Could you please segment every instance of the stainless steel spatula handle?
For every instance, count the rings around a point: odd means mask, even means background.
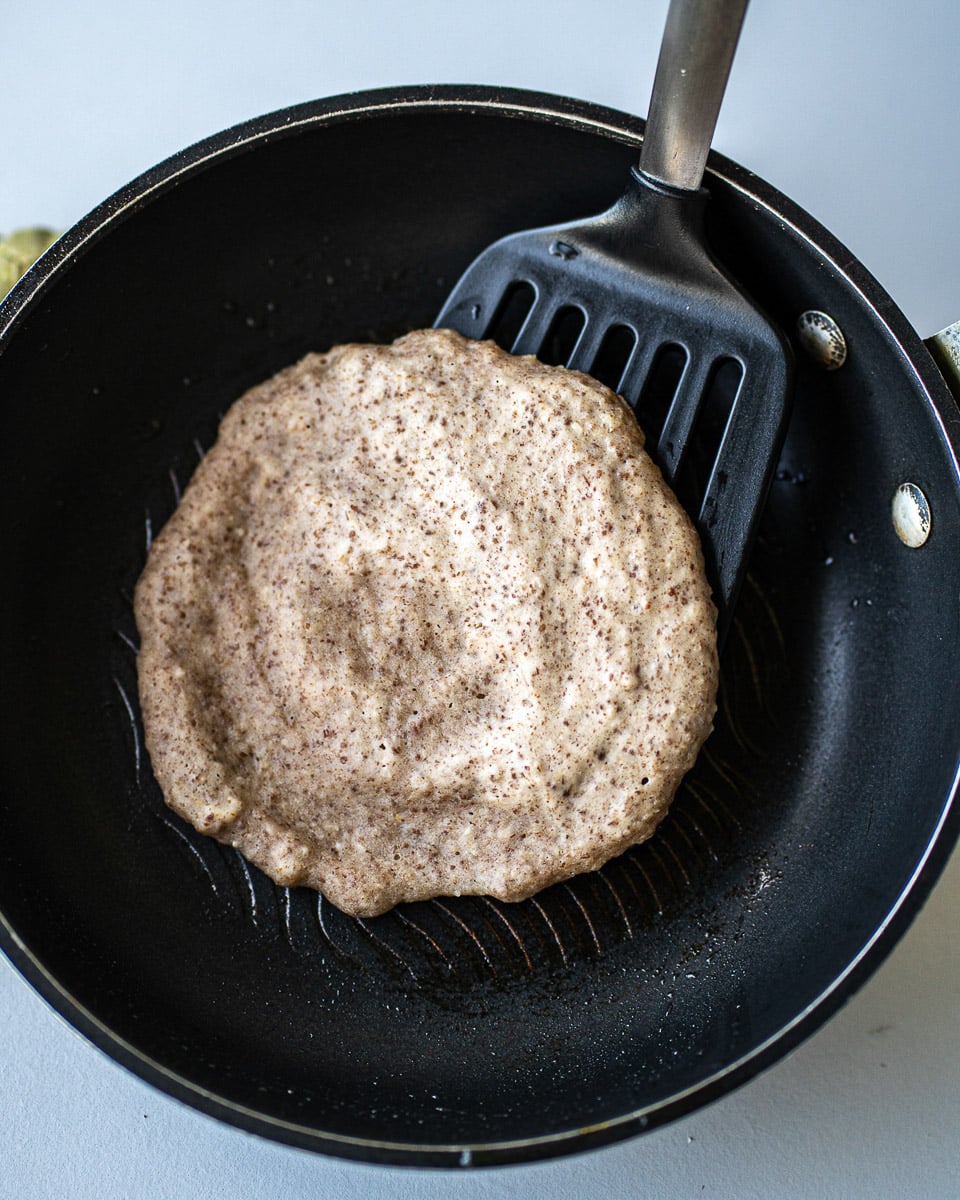
[[[654,82],[639,168],[645,176],[679,189],[693,191],[699,189],[747,5],[747,0],[671,0]]]

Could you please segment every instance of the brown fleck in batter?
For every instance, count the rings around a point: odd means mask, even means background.
[[[280,884],[313,886],[348,913],[370,917],[406,900],[472,892],[514,901],[604,862],[652,834],[711,728],[718,674],[714,613],[695,531],[643,449],[643,436],[625,403],[595,380],[441,330],[410,333],[390,346],[348,345],[308,357],[245,394],[227,413],[218,438],[153,547],[136,592],[140,697],[150,758],[168,804],[201,831],[234,846]]]

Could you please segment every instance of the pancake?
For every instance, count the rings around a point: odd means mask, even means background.
[[[643,435],[626,403],[594,379],[446,331],[423,330],[389,345],[345,345],[306,358],[246,393],[231,407],[178,507],[154,543],[136,589],[139,689],[148,752],[167,804],[201,832],[235,847],[279,884],[313,887],[348,914],[372,917],[403,901],[478,893],[513,902],[600,864],[652,835],[712,726],[718,674],[714,611],[696,531],[643,448]]]

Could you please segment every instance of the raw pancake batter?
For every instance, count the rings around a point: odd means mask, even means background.
[[[281,885],[310,885],[348,913],[370,917],[402,901],[469,892],[516,900],[603,862],[652,834],[711,728],[718,674],[713,610],[696,533],[646,453],[634,416],[616,395],[590,378],[442,330],[410,333],[391,346],[351,345],[307,357],[236,401],[172,518],[155,542],[136,592],[140,696],[149,754],[167,803],[202,832],[233,845]]]

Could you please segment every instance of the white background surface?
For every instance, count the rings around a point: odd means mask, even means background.
[[[250,1138],[175,1103],[127,1074],[71,1032],[0,958],[0,1197],[151,1198],[387,1197],[391,1200],[432,1200],[456,1191],[467,1200],[501,1197],[790,1197],[951,1198],[960,1194],[960,856],[955,854],[926,908],[882,969],[829,1025],[767,1074],[698,1114],[632,1142],[557,1162],[467,1174],[371,1168],[324,1159]],[[187,144],[246,118],[316,96],[403,83],[469,82],[513,85],[572,95],[642,114],[646,109],[665,10],[664,0],[535,4],[487,0],[483,3],[274,0],[167,0],[163,5],[114,0],[6,0],[0,19],[3,101],[0,111],[0,232],[36,222],[64,228],[133,176]],[[753,0],[714,145],[787,193],[831,230],[876,275],[923,336],[960,317],[960,6],[953,0],[842,0],[818,7],[785,0]]]

